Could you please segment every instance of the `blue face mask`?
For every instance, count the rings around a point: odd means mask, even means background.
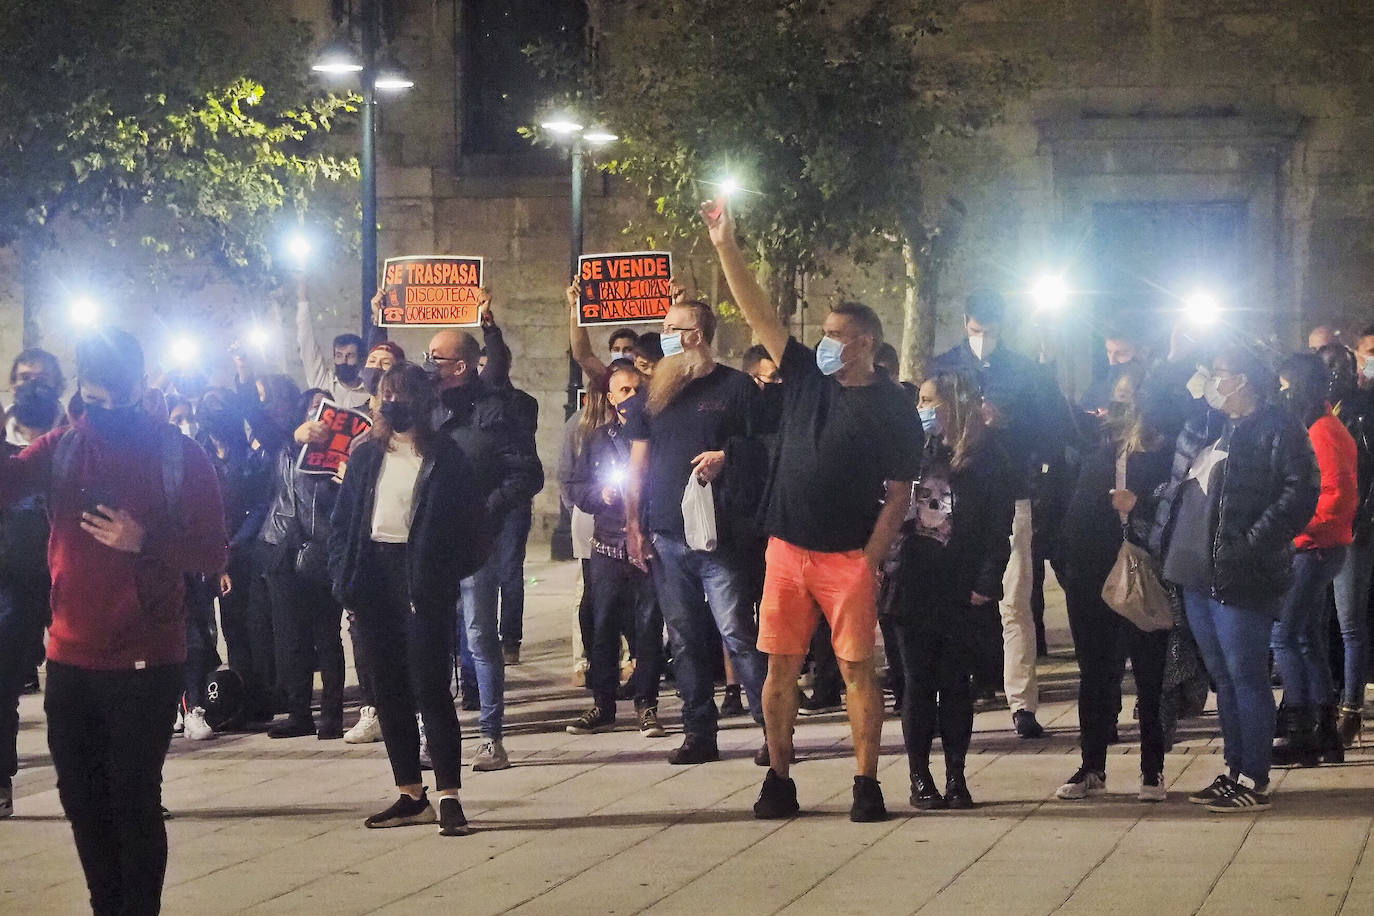
[[[1366,359],[1365,365],[1362,370],[1362,375],[1367,379],[1374,379],[1374,356]]]
[[[684,352],[681,338],[683,334],[679,333],[667,334],[660,336],[660,344],[664,358],[678,355]]]
[[[817,366],[824,375],[829,376],[833,375],[843,367],[842,357],[844,346],[840,341],[827,337],[823,337],[816,347],[816,358]]]
[[[924,431],[927,436],[933,436],[938,435],[942,432],[936,408],[932,407],[921,407],[918,411]]]

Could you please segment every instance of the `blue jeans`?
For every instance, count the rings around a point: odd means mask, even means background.
[[[1217,693],[1225,763],[1230,770],[1250,778],[1259,786],[1266,785],[1269,777],[1276,710],[1269,679],[1268,646],[1274,620],[1267,612],[1222,603],[1199,591],[1184,589],[1183,596],[1187,619]]]
[[[1357,541],[1347,549],[1345,559],[1334,580],[1334,589],[1337,617],[1344,647],[1344,683],[1340,699],[1341,704],[1356,709],[1363,707],[1368,668],[1369,620],[1368,605],[1371,577],[1374,573],[1374,543],[1361,544]]]
[[[498,584],[495,562],[489,561],[484,567],[461,583],[462,626],[465,630],[467,648],[471,653],[480,695],[479,731],[483,737],[501,739],[504,713],[504,661],[498,625]]]
[[[1271,646],[1283,682],[1285,707],[1290,709],[1331,704],[1334,694],[1328,649],[1329,618],[1326,591],[1343,563],[1347,551],[1345,547],[1296,551],[1293,563],[1293,581],[1282,603],[1280,619],[1272,625]]]
[[[500,598],[500,637],[505,646],[518,646],[522,641],[525,591],[524,570],[527,543],[532,525],[532,503],[526,503],[508,511],[497,533],[491,561],[495,566]]]
[[[651,567],[662,613],[672,641],[676,680],[683,702],[683,729],[689,735],[713,738],[717,731],[713,673],[723,639],[756,722],[762,723],[762,687],[766,674],[766,658],[757,650],[758,629],[753,617],[746,571],[743,565],[722,554],[688,549],[685,543],[655,532],[652,539],[657,557]]]

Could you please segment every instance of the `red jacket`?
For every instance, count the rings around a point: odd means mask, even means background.
[[[1303,533],[1293,541],[1297,549],[1327,548],[1351,544],[1353,540],[1353,523],[1359,500],[1357,469],[1358,455],[1354,439],[1342,423],[1329,410],[1308,429],[1316,456],[1321,478],[1320,495],[1315,514]]]
[[[50,491],[51,530],[48,552],[52,583],[48,658],[72,666],[102,670],[132,669],[181,663],[185,660],[184,584],[186,574],[216,575],[225,565],[227,540],[217,479],[208,457],[194,441],[183,437],[183,481],[176,519],[169,518],[163,479],[160,422],[139,416],[145,426],[130,446],[120,446],[101,439],[82,419],[77,425],[82,434],[72,455],[68,479],[53,490],[53,458],[62,429],[43,436],[18,455],[0,461],[0,503],[7,504],[31,492]],[[112,501],[114,507],[128,512],[147,530],[142,553],[134,555],[103,546],[81,528],[81,514],[91,497]]]

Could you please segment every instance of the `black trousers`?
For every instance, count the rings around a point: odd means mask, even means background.
[[[44,578],[6,578],[0,579],[0,782],[8,782],[18,771],[17,744],[19,700],[26,683],[33,673],[32,645],[36,641],[41,647],[44,628],[49,616],[49,582]]]
[[[590,642],[586,645],[589,664],[587,682],[597,706],[614,711],[619,681],[620,640],[627,620],[632,621],[629,640],[636,662],[632,686],[636,708],[657,706],[658,688],[663,666],[662,635],[663,623],[651,579],[628,562],[595,553],[588,561],[586,589],[590,594],[592,625]]]
[[[186,708],[192,709],[206,705],[204,695],[207,676],[219,667],[220,662],[216,646],[217,636],[214,612],[214,603],[219,584],[217,577],[187,575],[185,604],[187,649],[187,658],[183,668],[183,690]]]
[[[1064,584],[1068,615],[1080,673],[1079,692],[1080,739],[1083,768],[1104,772],[1108,741],[1120,711],[1122,668],[1119,649],[1124,638],[1136,685],[1141,737],[1141,773],[1148,775],[1162,773],[1165,749],[1159,710],[1168,644],[1168,631],[1144,633],[1109,608],[1101,599],[1102,582],[1096,580],[1072,579]]]
[[[336,725],[342,723],[345,664],[340,626],[342,611],[326,584],[312,582],[293,572],[268,573],[266,584],[271,599],[278,682],[284,692],[288,715],[299,721],[311,721],[314,672],[317,666],[321,674],[321,721]]]
[[[229,666],[242,677],[246,689],[247,717],[251,720],[269,720],[279,706],[275,665],[275,640],[272,623],[272,605],[264,576],[278,549],[259,539],[231,554],[228,570],[232,583],[232,592],[221,600],[221,626],[225,639]]]
[[[454,637],[457,605],[412,609],[405,572],[405,545],[372,544],[364,563],[363,580],[374,583],[371,598],[360,600],[355,612],[371,663],[377,710],[396,786],[421,784],[422,778],[419,757],[420,744],[416,710],[423,716],[438,790],[457,789],[461,784],[461,731],[449,686],[453,671]]]
[[[182,683],[180,664],[140,670],[94,671],[49,661],[45,701],[49,746],[56,773],[60,801],[70,823],[95,914],[158,914],[169,849],[161,811],[161,778]]]
[[[373,682],[371,661],[368,655],[365,642],[361,636],[355,613],[351,610],[346,610],[345,614],[347,619],[356,675],[358,680],[361,705],[375,707],[375,691]]]
[[[972,627],[962,627],[953,621],[939,626],[913,622],[895,627],[905,680],[902,713],[903,733],[912,772],[928,768],[933,738],[938,733],[941,738],[947,773],[962,771],[973,728],[973,677],[976,660],[976,635]],[[965,609],[971,619],[980,609]]]

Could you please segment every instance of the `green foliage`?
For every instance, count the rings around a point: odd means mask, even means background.
[[[229,279],[254,289],[273,283],[273,251],[287,213],[295,218],[323,199],[331,205],[317,218],[340,227],[357,206],[345,193],[358,171],[356,159],[331,153],[327,134],[356,110],[356,98],[323,93],[309,83],[310,35],[270,0],[229,3],[195,0],[0,0],[6,26],[0,33],[0,60],[6,76],[0,83],[0,244],[20,244],[29,259],[69,231],[94,234],[118,252],[128,272],[142,285],[187,272]]]
[[[554,48],[530,50],[553,76],[579,78],[579,89],[566,101],[602,118],[622,139],[603,168],[626,176],[645,190],[669,237],[700,237],[697,204],[715,195],[719,178],[731,174],[748,191],[737,198],[738,223],[760,258],[785,277],[822,268],[823,252],[845,252],[861,263],[896,249],[902,238],[930,221],[924,184],[933,171],[952,168],[932,156],[941,139],[974,137],[995,120],[1008,94],[1026,81],[1018,65],[1005,59],[925,54],[950,3],[877,0],[844,13],[828,0],[625,0],[603,5],[596,51],[590,62],[569,59]]]

